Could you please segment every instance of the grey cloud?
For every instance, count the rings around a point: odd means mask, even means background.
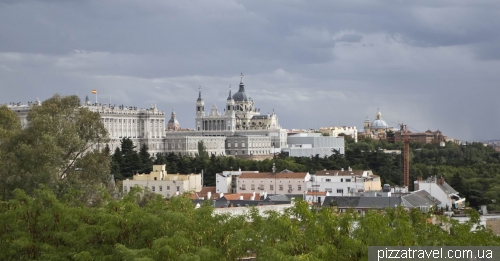
[[[166,112],[174,108],[183,126],[192,127],[197,88],[201,85],[207,105],[215,103],[222,109],[230,84],[237,89],[240,71],[244,73],[248,93],[264,112],[275,110],[283,126],[289,128],[318,127],[332,125],[353,125],[361,127],[365,116],[373,117],[377,107],[381,108],[384,117],[389,122],[404,121],[419,131],[439,128],[452,137],[469,139],[497,137],[498,123],[491,119],[498,116],[495,98],[499,96],[499,23],[498,12],[500,5],[497,1],[367,1],[311,1],[300,0],[271,2],[262,0],[170,1],[158,0],[146,1],[124,0],[98,1],[0,1],[0,84],[3,92],[0,103],[50,97],[54,93],[85,95],[95,88],[99,90],[99,100],[132,105],[142,107],[155,103]]]
[[[363,39],[363,36],[359,34],[345,34],[336,39],[337,42],[346,42],[350,43],[359,42]]]

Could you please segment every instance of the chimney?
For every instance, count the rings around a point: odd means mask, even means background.
[[[342,169],[341,167],[341,171],[344,171],[343,167]]]
[[[243,200],[244,198],[244,197],[240,195],[239,198],[239,200]]]
[[[211,191],[207,192],[207,200],[210,200],[211,198],[211,192],[209,192]]]
[[[222,198],[224,195],[224,193],[220,193],[219,198]]]
[[[253,201],[255,200],[255,196],[253,196],[249,199]]]

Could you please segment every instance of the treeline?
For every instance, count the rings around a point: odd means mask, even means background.
[[[318,170],[327,169],[369,169],[381,176],[382,184],[403,185],[403,155],[396,153],[387,153],[383,150],[403,151],[403,143],[390,143],[386,141],[364,140],[354,143],[351,139],[347,139],[344,156],[337,152],[328,157],[288,157],[283,154],[277,154],[275,158],[261,161],[245,160],[232,157],[217,157],[213,155],[209,156],[201,142],[198,147],[198,155],[192,157],[171,153],[150,158],[147,147],[143,146],[138,153],[134,151],[130,141],[122,142],[122,148],[115,151],[111,165],[116,178],[127,178],[138,172],[148,172],[152,163],[157,164],[166,164],[167,173],[199,173],[204,170],[204,185],[209,186],[215,186],[215,174],[224,171],[241,169],[264,172],[271,172],[275,162],[277,171],[281,171],[285,169],[296,172],[307,172],[314,173]],[[413,189],[413,182],[419,175],[423,180],[433,176],[443,176],[447,182],[459,192],[461,196],[466,197],[472,208],[487,204],[490,210],[500,210],[500,153],[480,143],[473,143],[466,145],[459,145],[449,142],[443,147],[436,144],[411,143],[410,178],[410,189]]]
[[[243,216],[216,215],[209,202],[196,209],[190,199],[180,196],[167,201],[158,195],[140,193],[136,188],[121,200],[115,200],[104,192],[91,206],[80,203],[77,191],[72,191],[59,198],[49,189],[42,189],[29,196],[19,189],[14,192],[14,198],[0,205],[0,260],[208,260],[237,260],[244,257],[254,257],[259,260],[367,260],[368,246],[499,246],[500,238],[482,226],[477,226],[473,234],[470,230],[479,223],[478,213],[472,212],[470,221],[460,224],[442,217],[444,224],[449,224],[449,231],[428,222],[430,216],[413,209],[409,214],[402,208],[394,210],[372,211],[362,216],[352,212],[338,214],[335,209],[325,208],[318,211],[311,210],[306,202],[299,201],[284,213],[268,212],[266,216],[260,216],[255,209],[248,209],[249,213]]]

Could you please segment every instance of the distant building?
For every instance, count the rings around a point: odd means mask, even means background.
[[[310,174],[305,172],[296,173],[292,172],[283,172],[275,173],[267,172],[265,173],[242,173],[237,180],[237,188],[236,186],[237,193],[246,193],[255,191],[260,192],[258,191],[266,192],[269,194],[293,194],[302,195],[306,189],[307,183],[311,178]]]
[[[132,180],[128,179],[123,181],[123,192],[127,193],[135,186],[139,186],[152,192],[163,196],[169,198],[175,195],[179,195],[185,192],[198,192],[202,190],[202,179],[201,174],[167,174],[166,165],[153,165],[153,171],[148,174],[138,174],[134,175]]]
[[[345,145],[344,141],[344,137],[338,137],[324,136],[320,133],[300,133],[294,135],[288,136],[287,141],[288,147],[282,149],[282,152],[286,153],[290,156],[295,157],[307,157],[316,156],[318,153],[320,157],[327,157],[333,154],[334,149],[340,153],[340,154],[344,154]]]
[[[424,132],[411,132],[407,133],[409,141],[413,143],[435,144],[440,144],[447,141],[447,137],[446,136],[441,133],[443,132],[439,131],[440,130],[435,131],[428,130]],[[401,131],[398,131],[394,132],[394,137],[393,137],[395,142],[400,142],[404,141],[404,135],[401,134]]]
[[[378,191],[382,190],[380,177],[378,175],[374,175],[371,170],[353,170],[349,168],[346,170],[343,169],[339,170],[327,170],[317,171],[316,174],[311,175],[311,179],[307,184],[307,191],[314,192],[328,192],[330,196],[351,196],[356,195],[361,192],[370,191]]]
[[[364,132],[358,134],[359,138],[383,139],[387,138],[388,131],[389,132],[394,130],[394,128],[389,126],[382,118],[382,114],[381,113],[378,109],[375,118],[375,120],[371,122],[367,117],[365,121],[364,122]]]
[[[324,127],[319,129],[320,133],[333,137],[337,137],[342,134],[346,135],[344,136],[349,136],[354,139],[355,142],[359,141],[358,140],[358,131],[356,127],[355,126],[351,127],[345,126],[336,127],[338,126],[333,126],[331,127]]]
[[[241,169],[240,169],[236,171],[224,171],[221,173],[217,173],[216,176],[216,193],[236,193],[237,191],[237,178],[243,173],[260,173],[257,171],[241,171]]]
[[[231,136],[227,136],[225,141],[226,143],[225,149],[228,155],[232,155],[236,156],[241,155],[267,155],[271,154],[273,148],[272,146],[271,137],[267,136],[259,135],[235,135]]]
[[[396,208],[401,206],[407,208],[416,208],[423,212],[428,212],[433,207],[441,202],[433,200],[425,190],[422,190],[402,195],[393,196],[389,194],[385,196],[327,196],[321,205],[324,207],[337,208],[341,213],[351,209],[363,214],[368,210],[377,209]]]
[[[448,207],[451,209],[456,209],[465,207],[465,198],[461,198],[458,194],[460,194],[447,183],[445,181],[444,177],[438,178],[435,175],[426,180],[423,180],[419,177],[414,183],[414,190],[425,190],[436,200],[442,203],[437,206],[444,208]]]

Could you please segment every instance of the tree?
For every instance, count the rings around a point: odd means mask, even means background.
[[[146,144],[142,144],[142,145],[139,152],[139,156],[141,163],[141,168],[140,173],[150,173],[152,170],[153,161],[148,151],[148,147]]]
[[[141,170],[141,162],[138,154],[135,150],[136,146],[132,143],[134,142],[128,138],[123,138],[121,141],[121,149],[123,160],[121,167],[122,174],[124,178],[131,178],[133,175]]]
[[[102,178],[90,179],[82,174],[81,167],[77,166],[81,162],[95,162],[94,170],[108,168],[107,172],[91,173],[105,178],[109,173],[109,158],[103,158],[101,153],[89,153],[95,150],[101,150],[108,141],[107,132],[101,120],[100,115],[80,106],[80,99],[76,96],[66,96],[54,95],[53,97],[43,102],[41,106],[33,105],[27,117],[28,124],[25,129],[15,132],[3,145],[1,154],[5,155],[5,150],[10,151],[7,163],[10,172],[4,178],[4,196],[8,197],[15,188],[22,188],[30,195],[39,185],[44,184],[60,195],[76,181],[81,182],[86,189],[85,193],[92,193],[91,187],[102,183]],[[8,121],[9,116],[4,114],[0,122]]]
[[[12,151],[10,147],[12,144],[11,140],[15,135],[19,135],[21,131],[21,125],[19,120],[16,114],[5,106],[1,106],[0,109],[0,192],[4,201],[6,198],[9,190],[11,190],[8,185],[11,173],[15,170],[17,162],[14,151]]]

